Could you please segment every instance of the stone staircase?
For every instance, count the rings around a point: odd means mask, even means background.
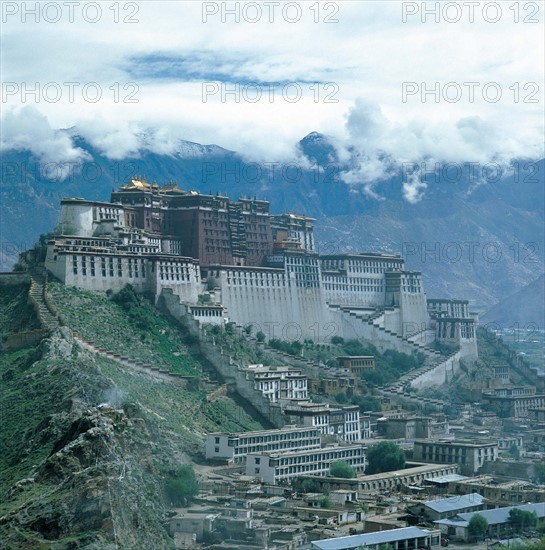
[[[97,345],[92,341],[86,339],[76,332],[72,331],[74,339],[80,348],[114,362],[121,366],[143,373],[148,374],[160,380],[171,382],[186,387],[192,382],[198,385],[199,381],[196,377],[184,375],[139,361],[130,358],[103,348]]]
[[[58,317],[50,308],[46,299],[46,275],[38,270],[33,268],[29,269],[29,274],[31,278],[31,284],[29,292],[29,300],[33,303],[42,327],[51,331],[59,327],[60,325]]]
[[[335,306],[328,306],[332,309],[342,312],[345,318],[355,323],[364,323],[374,331],[384,337],[384,341],[392,343],[392,348],[401,350],[405,353],[418,352],[424,354],[425,360],[423,366],[406,373],[400,379],[386,387],[391,394],[403,394],[405,386],[428,385],[421,380],[426,380],[426,375],[431,378],[431,374],[434,370],[442,374],[441,384],[445,381],[449,367],[452,371],[452,365],[457,359],[457,352],[446,356],[425,344],[413,340],[421,335],[426,329],[410,336],[404,336],[384,327],[384,316],[387,311],[391,311],[395,308],[384,308],[369,315],[364,312],[352,311],[349,307]]]
[[[183,375],[129,358],[96,345],[94,342],[87,340],[76,332],[71,330],[72,336],[80,348],[113,361],[122,366],[141,372],[149,374],[158,379],[171,382],[186,387],[190,384],[198,385],[199,381],[196,377]],[[47,272],[42,268],[30,266],[22,254],[21,263],[26,267],[31,279],[31,284],[29,292],[29,299],[34,305],[42,327],[51,332],[64,324],[62,317],[56,310],[47,293]]]
[[[340,310],[343,314],[347,316],[352,320],[364,323],[377,330],[388,338],[394,338],[403,343],[407,349],[406,354],[412,351],[423,352],[428,358],[438,359],[443,357],[438,351],[433,349],[427,345],[411,340],[426,330],[421,331],[408,337],[404,336],[389,329],[383,328],[385,311],[393,311],[395,308],[386,308],[382,310],[376,310],[372,315],[367,315],[362,312],[353,311],[349,307],[335,306],[330,305],[329,308]]]
[[[425,374],[442,367],[447,367],[450,362],[456,359],[457,352],[447,356],[442,356],[442,358],[428,365],[425,365],[419,368],[412,370],[401,377],[394,383],[388,386],[392,391],[398,392],[401,391],[407,384],[410,385]]]

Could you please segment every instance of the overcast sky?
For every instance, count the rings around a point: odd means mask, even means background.
[[[423,158],[463,162],[543,156],[544,54],[543,22],[544,2],[480,2],[476,7],[466,3],[441,2],[438,16],[422,11],[433,9],[435,2],[303,2],[239,3],[238,23],[228,10],[236,9],[235,2],[109,2],[89,3],[42,2],[39,19],[19,2],[2,3],[2,147],[31,149],[44,158],[56,161],[78,158],[68,137],[53,130],[72,127],[113,158],[122,158],[141,147],[143,131],[149,134],[146,144],[153,151],[172,152],[178,139],[218,145],[242,153],[251,159],[278,160],[292,157],[295,143],[313,130],[334,136],[340,145],[353,144],[372,159],[382,151],[401,161],[418,161]],[[27,92],[38,85],[38,98]],[[431,92],[422,98],[423,85]],[[431,93],[439,85],[439,98]],[[240,93],[223,95],[229,89]],[[102,95],[96,100],[98,85]]]

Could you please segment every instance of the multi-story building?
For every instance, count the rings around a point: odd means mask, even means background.
[[[274,247],[275,251],[290,250],[300,250],[308,252],[315,252],[315,246],[313,232],[313,225],[314,219],[309,217],[299,216],[292,214],[284,214],[280,215],[271,215],[271,221]]]
[[[533,409],[545,407],[545,394],[539,395],[535,394],[535,388],[532,388],[533,392],[516,394],[507,394],[492,392],[483,392],[483,399],[487,404],[487,406],[501,418],[526,418],[530,416]]]
[[[536,421],[537,422],[541,422],[545,423],[545,406],[543,407],[532,407],[528,408],[528,414],[529,418]]]
[[[348,445],[346,446],[336,446],[279,453],[248,453],[246,463],[246,475],[258,477],[261,481],[272,484],[283,483],[288,483],[295,478],[305,475],[312,474],[322,476],[328,474],[332,464],[337,461],[345,461],[357,472],[363,472],[366,464],[365,457],[365,447],[360,445]]]
[[[287,366],[265,366],[261,364],[256,364],[245,367],[248,379],[253,380],[255,389],[259,391],[272,402],[276,403],[283,400],[304,400],[308,398],[308,384],[307,377],[302,374],[301,370]]]
[[[48,270],[67,285],[95,291],[120,291],[125,285],[130,284],[139,292],[151,294],[158,297],[163,290],[170,289],[184,301],[196,304],[201,284],[200,271],[197,260],[166,252],[171,247],[171,239],[156,238],[141,231],[129,231],[119,230],[117,238],[106,234],[99,237],[80,237],[76,236],[54,237],[49,244],[45,265]],[[101,227],[111,222],[104,220],[97,225]]]
[[[337,373],[333,372],[332,376],[328,376],[318,379],[314,379],[310,381],[312,392],[318,394],[324,394],[330,396],[335,396],[341,394],[349,396],[353,395],[358,386],[358,380],[353,376],[350,373],[344,374],[340,372]]]
[[[391,439],[401,438],[409,440],[420,439],[428,439],[440,436],[444,436],[448,435],[449,429],[448,422],[443,418],[422,417],[405,415],[399,416],[385,416],[383,420],[377,421],[377,433],[382,436]]]
[[[356,376],[360,378],[370,369],[375,369],[376,365],[374,356],[338,356],[337,359],[339,367],[350,371]]]
[[[522,480],[516,480],[506,481],[490,475],[482,475],[474,477],[468,477],[448,482],[448,491],[453,494],[460,495],[470,494],[475,492],[480,494],[485,498],[496,506],[500,505],[533,502],[545,502],[545,488]]]
[[[163,187],[134,178],[129,184],[112,193],[112,202],[121,204],[134,215],[133,222],[136,227],[155,233],[177,235],[182,243],[181,254],[198,259],[202,267],[212,264],[261,265],[265,257],[272,252],[272,235],[268,201],[242,198],[238,201],[230,201],[226,195],[208,195],[192,191],[186,192],[171,183]]]
[[[316,427],[321,431],[322,435],[330,435],[337,436],[347,442],[357,441],[361,439],[361,432],[359,407],[355,405],[351,406],[332,407],[327,403],[301,402],[287,405],[282,409],[289,422],[301,425]]]
[[[495,461],[498,457],[498,446],[497,442],[483,441],[470,441],[456,440],[450,441],[416,440],[414,444],[413,458],[417,461],[445,464],[459,464],[462,475],[473,475],[478,472],[486,461]]]
[[[338,305],[371,307],[388,305],[386,298],[386,288],[384,276],[385,272],[401,272],[404,266],[404,262],[400,255],[376,254],[366,253],[368,254],[349,254],[327,255],[321,256],[320,260],[323,277],[324,290],[329,303]]]
[[[360,415],[360,431],[362,439],[370,439],[373,434],[371,421],[371,417],[367,415]]]
[[[463,344],[470,345],[475,341],[476,321],[476,315],[469,312],[469,302],[466,300],[444,299],[428,299],[427,304],[429,316],[432,320],[431,326],[435,331],[435,336],[436,340],[444,344],[457,345]]]
[[[211,433],[207,435],[206,444],[206,458],[238,462],[246,462],[246,456],[250,453],[277,452],[284,452],[296,450],[321,448],[321,435],[320,430],[310,427],[300,427],[290,426],[281,429],[245,432],[235,434],[219,433]]]

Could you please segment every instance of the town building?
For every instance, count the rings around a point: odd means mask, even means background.
[[[331,446],[318,449],[310,449],[284,452],[280,453],[248,453],[246,461],[246,475],[258,477],[262,482],[274,484],[291,482],[294,478],[310,474],[322,476],[328,474],[332,464],[337,461],[345,461],[357,472],[363,472],[366,464],[365,457],[365,447],[361,445],[348,445],[344,446]]]
[[[449,435],[449,427],[448,422],[444,417],[440,418],[428,416],[423,417],[419,416],[403,414],[404,415],[391,414],[393,415],[386,415],[377,421],[376,427],[378,435],[390,439],[395,439],[402,438],[410,441],[416,439],[431,439],[437,437],[443,437]]]
[[[521,503],[536,502],[545,502],[545,488],[522,480],[511,480],[499,479],[491,475],[480,475],[482,476],[470,477],[449,481],[447,485],[447,489],[450,494],[463,495],[475,493],[479,493],[490,502],[497,506],[504,506],[507,504],[511,504],[515,505]]]
[[[493,509],[476,512],[462,513],[452,518],[438,520],[434,522],[448,538],[454,538],[460,540],[466,541],[470,540],[469,525],[472,517],[477,513],[483,516],[486,520],[488,524],[488,530],[486,536],[496,538],[508,534],[512,534],[512,528],[509,522],[509,515],[510,511],[516,508],[520,510],[535,513],[538,519],[538,526],[545,524],[545,503],[534,503]]]
[[[358,492],[360,496],[367,493],[376,494],[388,491],[395,491],[414,486],[421,486],[428,483],[437,478],[458,474],[459,470],[459,465],[440,465],[411,463],[405,469],[389,472],[360,476],[350,479],[324,477],[302,476],[313,480],[317,491],[328,492],[336,490],[349,490]]]
[[[533,420],[539,423],[544,423],[545,425],[545,407],[531,407],[529,408],[528,409],[528,416],[530,420]]]
[[[351,372],[359,378],[363,377],[366,372],[370,369],[375,369],[376,365],[374,356],[339,356],[337,358],[338,364],[340,368],[346,369]]]
[[[316,449],[321,447],[321,434],[319,429],[311,427],[300,427],[291,426],[281,429],[236,433],[237,434],[217,433],[207,434],[205,448],[206,458],[238,462],[245,462],[248,453],[279,452],[306,449]]]
[[[333,407],[326,403],[298,402],[300,403],[289,404],[284,407],[283,411],[289,423],[315,427],[319,429],[323,435],[328,435],[337,436],[346,442],[352,442],[362,440],[361,431],[359,406],[355,405]]]
[[[319,379],[314,379],[310,381],[312,393],[333,396],[343,394],[347,396],[352,396],[358,387],[358,381],[352,376],[339,373],[336,376],[334,371],[331,376],[326,376]]]
[[[308,384],[307,377],[303,375],[300,369],[287,366],[265,366],[261,364],[249,365],[243,369],[246,373],[248,379],[253,381],[255,389],[260,392],[272,402],[276,403],[283,400],[304,400],[308,398]]]
[[[370,550],[379,550],[388,544],[395,550],[415,550],[421,548],[430,548],[439,547],[440,543],[440,531],[423,529],[416,527],[404,527],[406,528],[392,529],[371,533],[320,540],[311,542],[311,550],[356,550],[363,548]]]
[[[479,493],[470,493],[470,494],[439,499],[429,500],[408,507],[409,511],[416,516],[423,518],[429,521],[433,521],[452,517],[461,513],[472,512],[482,510],[485,506],[485,499]]]
[[[373,435],[371,416],[367,415],[360,415],[360,427],[361,439],[365,440],[366,439],[370,439]]]
[[[449,464],[459,464],[462,475],[473,475],[478,472],[486,461],[495,461],[498,457],[498,446],[497,442],[487,441],[465,441],[461,440],[445,441],[423,440],[416,440],[414,444],[413,457],[415,461]]]
[[[533,410],[537,408],[541,408],[545,407],[545,394],[535,395],[535,388],[532,388],[533,392],[515,394],[506,392],[496,391],[488,393],[483,392],[483,401],[487,403],[489,408],[501,418],[528,418]]]

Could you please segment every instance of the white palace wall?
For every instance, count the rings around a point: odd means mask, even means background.
[[[296,286],[295,274],[287,274],[282,270],[238,270],[234,268],[216,272],[215,283],[220,290],[220,302],[228,310],[230,318],[242,325],[253,324],[256,332],[260,330],[269,338],[278,338],[291,340],[309,338],[315,341],[323,341],[338,333],[330,321],[329,311],[325,304],[321,287],[304,288]]]
[[[78,236],[89,237],[93,235],[94,228],[93,225],[93,214],[94,206],[90,203],[61,205],[60,224],[64,231],[73,230]]]
[[[201,289],[200,270],[196,262],[186,258],[157,258],[152,259],[135,254],[101,254],[81,251],[65,252],[56,251],[53,246],[48,246],[45,266],[52,274],[66,285],[93,291],[105,292],[109,290],[118,292],[130,283],[138,293],[152,293],[157,300],[163,289],[170,289],[183,301],[196,303]]]
[[[400,316],[402,320],[402,325],[400,333],[405,337],[407,337],[426,330],[429,326],[430,322],[427,310],[426,294],[422,293],[414,293],[400,292]]]
[[[75,252],[70,254],[62,253],[54,253],[51,247],[48,247],[45,265],[49,271],[66,285],[92,291],[106,292],[108,289],[118,293],[127,284],[131,284],[137,292],[146,292],[150,290],[148,286],[149,268],[147,259],[139,257],[132,257],[109,255],[97,255],[90,253]],[[131,268],[129,271],[129,258],[131,262]]]

